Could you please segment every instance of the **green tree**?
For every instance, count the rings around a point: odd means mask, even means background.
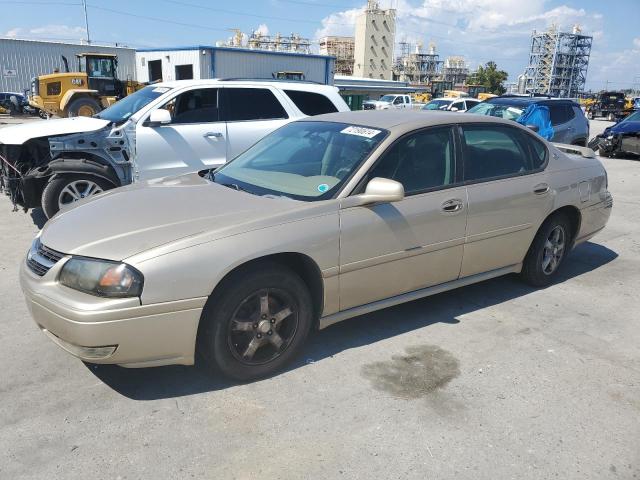
[[[508,73],[502,70],[498,70],[497,64],[493,61],[489,61],[485,66],[479,66],[476,72],[471,75],[467,83],[483,85],[487,90],[488,93],[499,95],[503,94],[506,90],[503,84],[508,77]]]

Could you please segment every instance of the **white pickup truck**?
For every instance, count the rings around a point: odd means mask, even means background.
[[[383,96],[378,100],[367,100],[363,102],[363,110],[403,109],[412,109],[413,105],[411,97],[405,94],[388,94]]]
[[[270,132],[289,122],[311,115],[350,110],[335,87],[310,83],[252,80],[191,80],[159,83],[144,88],[120,101],[91,118],[81,117],[34,122],[0,129],[0,187],[10,195],[15,206],[20,205],[26,209],[41,206],[49,219],[67,204],[112,188],[138,181],[214,168],[233,158]]]

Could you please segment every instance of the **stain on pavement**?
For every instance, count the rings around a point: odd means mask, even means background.
[[[412,399],[424,397],[433,392],[446,386],[449,382],[460,374],[459,361],[449,352],[433,345],[422,345],[405,348],[406,356],[392,356],[389,361],[382,361],[364,365],[362,369],[363,376],[369,380],[375,389],[385,391],[397,397]]]

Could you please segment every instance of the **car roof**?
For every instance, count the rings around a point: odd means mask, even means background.
[[[461,123],[486,123],[510,125],[514,126],[515,122],[491,116],[468,114],[462,115],[456,112],[393,109],[389,110],[364,110],[330,113],[306,118],[300,121],[336,122],[389,130],[408,131],[424,127]]]
[[[165,81],[151,84],[155,87],[183,88],[191,86],[271,86],[283,89],[309,91],[326,90],[324,89],[338,90],[335,86],[302,81],[292,81],[252,79],[248,79],[244,80],[240,79],[229,80],[221,79],[202,79],[198,80],[185,80]]]
[[[578,105],[575,101],[568,99],[557,98],[535,97],[506,96],[505,96],[501,97],[493,97],[486,100],[485,103],[489,103],[513,106],[527,106],[534,103],[547,104],[563,103],[573,105]]]

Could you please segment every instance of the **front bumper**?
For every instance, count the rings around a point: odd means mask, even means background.
[[[20,281],[29,311],[37,325],[46,335],[63,349],[84,361],[93,363],[118,364],[127,367],[142,367],[175,364],[193,365],[194,361],[195,345],[199,321],[206,297],[141,306],[138,298],[109,299],[101,298],[75,291],[59,284],[56,279],[62,266],[69,257],[61,260],[42,277],[36,275],[22,262],[20,270]]]

